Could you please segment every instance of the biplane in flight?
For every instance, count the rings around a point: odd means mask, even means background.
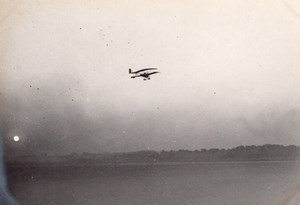
[[[156,68],[144,68],[146,69],[142,69],[134,72],[130,69],[129,70],[129,74],[133,74],[133,76],[131,76],[131,78],[142,77],[145,79],[143,80],[150,80],[150,75],[156,74],[160,72],[156,71],[153,71],[158,69]]]

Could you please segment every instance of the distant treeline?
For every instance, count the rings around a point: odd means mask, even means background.
[[[202,162],[231,161],[294,161],[300,159],[300,146],[291,145],[289,146],[267,144],[260,146],[240,146],[230,149],[204,149],[192,151],[182,149],[175,151],[163,151],[159,152],[153,151],[142,151],[122,153],[80,153],[82,154],[73,153],[61,156],[52,156],[45,154],[40,155],[20,156],[13,159],[8,159],[7,162],[12,165],[17,164],[38,164],[57,163],[66,165],[109,164],[143,163],[167,163]]]

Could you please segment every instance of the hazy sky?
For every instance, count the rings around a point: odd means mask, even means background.
[[[12,154],[43,152],[49,153],[78,152],[129,151],[148,149],[155,150],[217,148],[225,148],[243,145],[272,143],[279,144],[300,144],[300,91],[300,4],[295,0],[278,1],[234,0],[171,1],[167,0],[151,1],[120,0],[110,1],[60,1],[1,1],[0,17],[1,115],[2,129],[7,148]],[[131,79],[128,73],[128,67],[137,70],[147,67],[158,67],[161,73],[153,76],[150,81],[144,81],[140,78]],[[20,137],[20,142],[12,142],[15,135]]]

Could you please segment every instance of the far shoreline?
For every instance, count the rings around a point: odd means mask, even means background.
[[[134,166],[173,166],[194,165],[206,165],[231,164],[281,164],[279,163],[286,164],[300,164],[300,160],[249,160],[247,161],[214,161],[192,162],[166,162],[144,163],[139,163],[141,162],[133,163],[93,163],[88,164],[88,163],[75,164],[53,163],[54,162],[48,163],[9,163],[6,165],[7,169],[14,168],[54,168],[75,167],[111,167],[124,167],[129,166],[127,167]]]

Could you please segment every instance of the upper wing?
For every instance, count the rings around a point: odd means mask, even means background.
[[[159,72],[152,72],[147,74],[148,75],[153,75],[151,74],[161,73]]]
[[[143,69],[133,72],[131,73],[137,73],[149,70],[157,70],[157,68],[147,68]]]

